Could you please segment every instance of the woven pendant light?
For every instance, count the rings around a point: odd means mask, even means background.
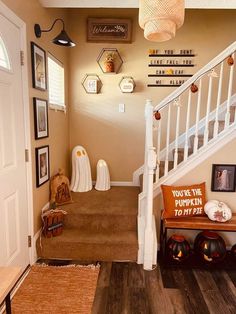
[[[184,21],[184,0],[139,0],[139,23],[140,27],[144,29],[144,37],[149,40],[159,42],[166,41],[171,39],[175,36],[176,30],[182,26]]]

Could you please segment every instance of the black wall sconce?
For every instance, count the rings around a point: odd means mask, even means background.
[[[50,32],[53,28],[57,21],[61,21],[63,25],[63,28],[59,35],[56,36],[52,41],[53,43],[58,45],[70,47],[74,47],[76,44],[72,41],[68,35],[65,30],[65,25],[63,20],[59,18],[55,20],[52,25],[48,30],[42,30],[39,24],[35,24],[34,27],[35,36],[40,39],[42,31],[43,32]]]

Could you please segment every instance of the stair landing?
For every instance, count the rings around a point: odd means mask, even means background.
[[[82,193],[72,193],[73,203],[59,207],[69,213],[65,216],[64,225],[64,229],[62,235],[50,238],[41,237],[41,246],[39,239],[36,244],[37,248],[38,257],[46,259],[65,259],[78,260],[107,261],[137,261],[138,242],[137,239],[137,217],[138,199],[139,187],[113,187],[108,191],[97,191],[94,189],[88,192]]]

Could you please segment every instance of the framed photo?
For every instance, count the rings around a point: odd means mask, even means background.
[[[37,89],[44,90],[48,89],[47,88],[47,84],[46,67],[46,53],[42,48],[35,44],[36,43],[31,42],[31,47],[32,67],[32,75],[33,87]]]
[[[212,191],[223,192],[233,192],[235,191],[236,183],[236,165],[226,164],[213,164],[212,167],[212,176],[211,189]]]
[[[35,135],[35,139],[39,139],[44,138],[49,136],[48,125],[48,105],[47,101],[42,99],[36,98],[34,96],[33,100],[34,108],[34,117]]]
[[[130,19],[108,18],[88,18],[87,25],[87,41],[90,42],[114,42],[131,43],[132,39],[131,37],[132,35],[132,22]]]
[[[46,146],[39,147],[35,149],[36,157],[36,186],[38,187],[40,186],[49,180],[50,176],[49,161],[49,147],[48,145]]]

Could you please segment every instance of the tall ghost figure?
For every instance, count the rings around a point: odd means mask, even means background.
[[[74,192],[86,192],[92,189],[92,184],[91,171],[89,159],[86,150],[81,146],[75,146],[72,152],[72,173],[70,189]]]

